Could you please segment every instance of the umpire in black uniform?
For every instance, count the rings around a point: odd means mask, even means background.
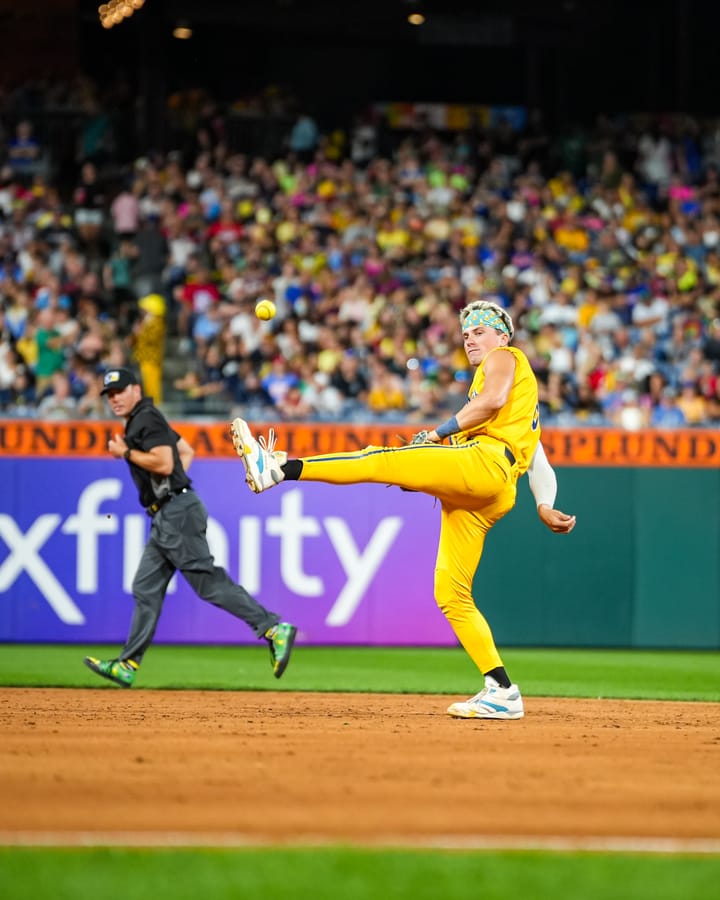
[[[287,666],[297,629],[263,607],[241,586],[233,582],[225,570],[215,565],[206,538],[207,510],[193,489],[187,471],[194,455],[192,447],[172,428],[150,398],[144,397],[137,376],[128,368],[115,368],[105,372],[101,394],[106,396],[113,413],[126,420],[124,436],[117,434],[108,442],[108,450],[114,458],[126,460],[139,493],[140,502],[152,520],[150,534],[132,585],[135,607],[128,638],[118,658],[106,661],[86,656],[84,663],[98,674],[124,687],[132,686],[141,662],[154,636],[169,583],[175,571],[179,569],[199,597],[229,612],[249,625],[258,637],[268,640],[275,677],[279,678]]]

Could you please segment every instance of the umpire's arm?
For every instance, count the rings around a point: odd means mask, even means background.
[[[177,442],[177,448],[181,463],[185,471],[188,470],[194,458],[195,452],[189,443],[184,438],[180,437]]]

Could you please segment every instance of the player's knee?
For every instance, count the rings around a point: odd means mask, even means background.
[[[436,602],[443,615],[449,620],[463,617],[469,609],[475,609],[470,586],[457,578],[448,569],[436,569],[435,573],[434,590]]]

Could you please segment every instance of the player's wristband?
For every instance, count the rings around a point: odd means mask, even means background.
[[[132,448],[127,448],[123,455],[123,456],[126,461],[130,462],[130,455]]]
[[[443,439],[459,432],[462,430],[458,423],[457,416],[453,416],[435,429],[438,436]]]

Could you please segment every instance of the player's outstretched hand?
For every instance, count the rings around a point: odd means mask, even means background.
[[[550,507],[546,504],[542,504],[538,509],[538,514],[541,520],[552,532],[560,534],[567,534],[571,532],[575,526],[576,522],[576,517],[564,513],[556,509]]]

